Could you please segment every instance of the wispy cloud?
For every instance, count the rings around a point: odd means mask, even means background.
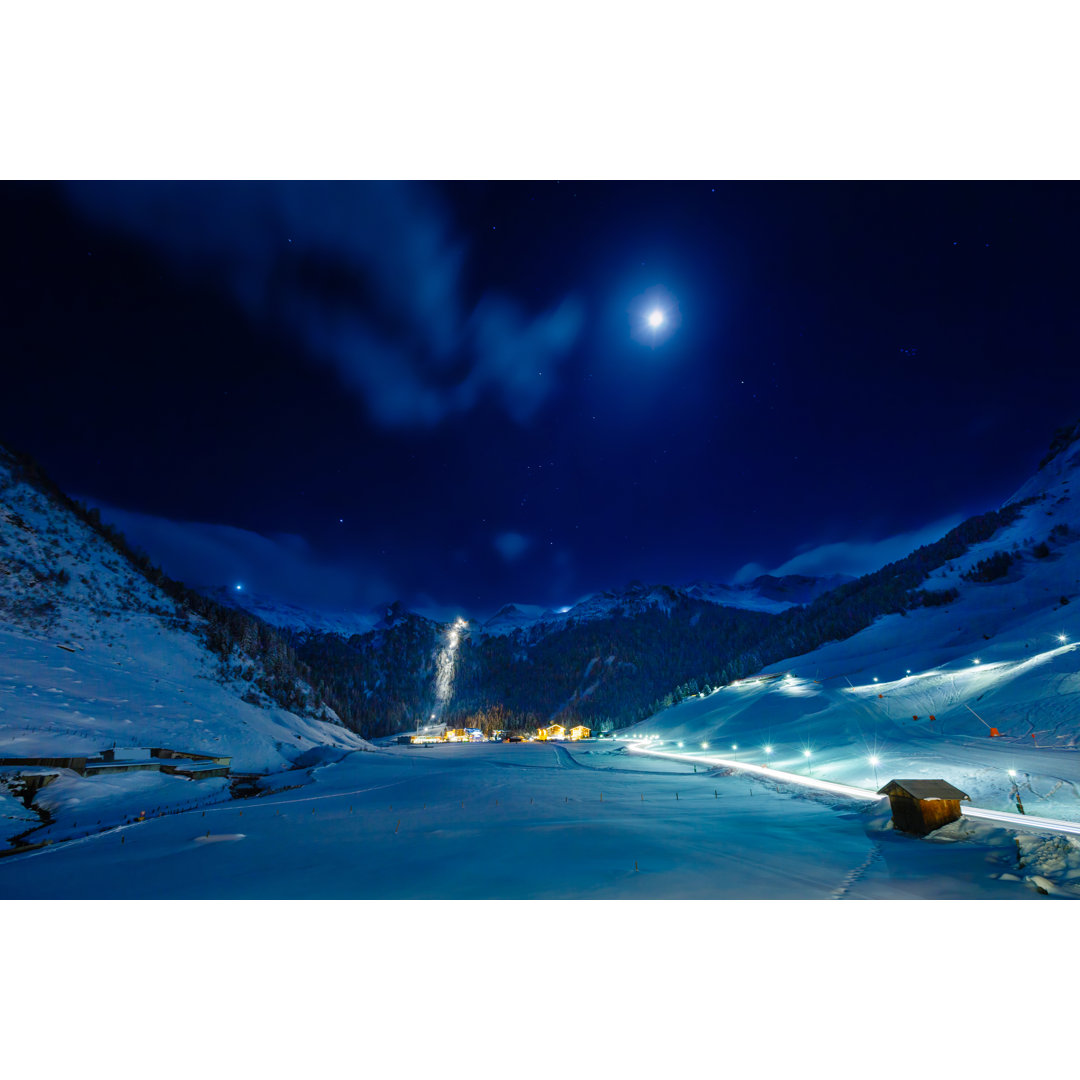
[[[884,538],[834,542],[804,549],[775,568],[770,570],[755,562],[747,563],[737,571],[732,580],[736,585],[746,583],[765,573],[781,576],[788,574],[801,574],[809,576],[823,576],[831,574],[844,574],[859,576],[878,570],[883,566],[904,557],[921,546],[936,541],[961,522],[961,515],[951,515],[918,529]]]
[[[119,528],[132,545],[143,550],[172,577],[197,587],[232,586],[240,582],[249,590],[293,604],[337,610],[366,609],[393,596],[392,588],[372,566],[359,562],[347,565],[330,563],[318,556],[303,537],[291,534],[266,535],[228,525],[182,521],[101,505],[88,498],[87,504],[99,506],[103,519]]]
[[[456,237],[451,217],[431,186],[387,183],[73,183],[66,187],[73,205],[89,218],[137,237],[176,265],[227,292],[258,324],[286,331],[313,360],[330,365],[378,423],[389,428],[431,426],[491,399],[519,423],[529,422],[557,386],[560,366],[576,341],[584,321],[581,305],[570,295],[548,312],[531,313],[510,296],[491,291],[469,306],[462,285],[468,265],[468,246]]]

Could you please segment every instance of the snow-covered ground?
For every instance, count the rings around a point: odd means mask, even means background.
[[[628,753],[626,744],[530,744],[451,745],[355,754],[311,771],[302,788],[158,818],[0,861],[0,897],[199,898],[488,898],[959,898],[1038,899],[1043,896],[1026,877],[1043,870],[1066,895],[1079,848],[1065,840],[1031,837],[1020,852],[1010,831],[961,822],[926,842],[894,832],[881,805],[804,794],[675,762],[652,762]]]
[[[113,746],[162,746],[200,753],[232,756],[234,772],[265,772],[288,768],[301,752],[327,743],[356,749],[365,743],[344,728],[275,708],[251,704],[241,698],[246,686],[222,681],[217,665],[193,635],[171,631],[151,616],[133,615],[106,640],[85,640],[72,653],[58,648],[57,642],[0,628],[0,757],[93,755]]]

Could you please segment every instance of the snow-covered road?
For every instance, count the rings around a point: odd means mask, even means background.
[[[798,786],[869,802],[885,801],[887,797],[872,790],[826,781],[813,777],[706,754],[683,754],[653,749],[631,743],[628,747],[632,753],[699,765],[703,764],[710,768],[724,768],[772,780],[778,783]],[[1008,813],[963,804],[961,811],[964,816],[1027,831],[1041,831],[1080,836],[1080,823],[1017,813]]]

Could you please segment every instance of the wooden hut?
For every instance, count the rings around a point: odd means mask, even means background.
[[[894,827],[901,831],[923,836],[961,817],[960,801],[971,799],[968,795],[944,780],[938,779],[893,779],[877,793],[889,796]]]
[[[578,725],[570,728],[569,738],[575,741],[590,738],[591,732],[589,728],[583,725]]]
[[[566,738],[566,728],[562,725],[554,724],[547,727],[538,729],[537,738],[540,740],[561,740]]]

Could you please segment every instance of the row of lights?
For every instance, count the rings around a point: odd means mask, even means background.
[[[880,763],[880,758],[876,755],[870,755],[867,760],[870,765],[876,768]],[[762,749],[766,755],[771,755],[774,751],[774,747],[769,744],[765,744]],[[812,757],[812,751],[808,748],[803,748],[802,755],[808,759]],[[708,750],[710,745],[706,742],[702,742],[700,747],[704,750]],[[738,744],[734,743],[731,746],[732,751],[737,753],[738,749]],[[676,744],[679,749],[684,748],[684,743],[680,741]]]
[[[1057,640],[1063,644],[1068,642],[1068,635],[1063,632],[1055,636]],[[981,659],[979,658],[972,658],[972,665],[981,665]],[[906,669],[906,675],[910,676],[912,674],[911,669]],[[880,680],[875,676],[872,681],[877,684]]]
[[[875,783],[877,783],[877,768],[880,763],[880,758],[876,755],[870,755],[867,760],[869,765],[875,769]],[[763,748],[765,754],[770,757],[774,750],[772,745],[766,744]],[[809,760],[812,756],[812,751],[808,748],[803,748],[802,753],[803,757]],[[1056,636],[1060,642],[1064,643],[1068,641],[1068,637],[1064,632]],[[701,742],[701,749],[708,750],[710,745],[706,742]],[[739,744],[733,743],[730,748],[737,754]],[[1011,769],[1007,771],[1010,777],[1016,777],[1016,771]],[[980,658],[974,658],[972,662],[977,666],[981,663]],[[685,744],[680,740],[676,746],[682,750]],[[911,669],[906,669],[906,675],[911,675]],[[879,681],[877,676],[872,678],[875,683]],[[656,736],[647,736],[647,738],[656,738]]]

